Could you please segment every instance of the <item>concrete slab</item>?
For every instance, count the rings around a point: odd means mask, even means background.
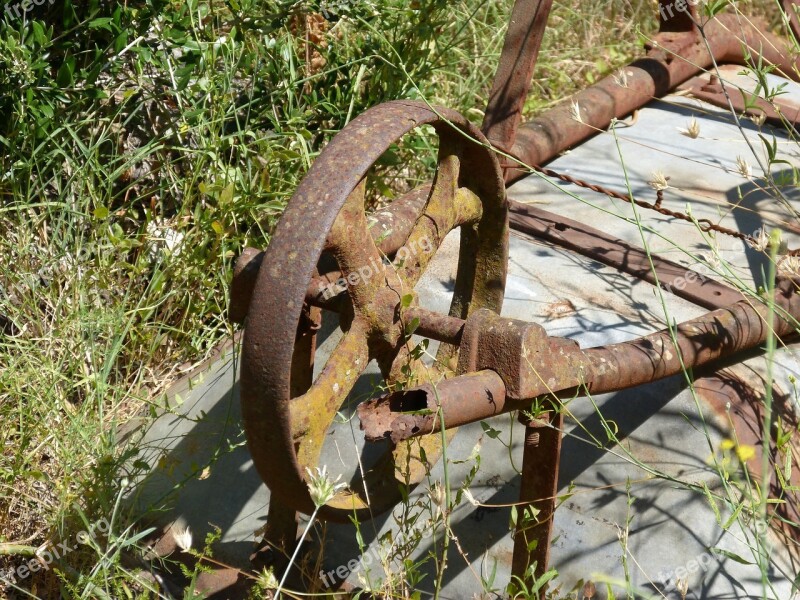
[[[753,532],[736,521],[726,526],[732,507],[720,502],[714,512],[703,487],[722,497],[740,471],[723,440],[732,436],[725,410],[715,410],[679,376],[648,386],[569,402],[559,483],[563,501],[556,512],[552,559],[564,595],[585,580],[608,582],[619,598],[628,590],[636,596],[678,598],[677,580],[686,579],[689,598],[790,598],[797,567],[775,539],[764,581],[751,551]],[[215,524],[223,531],[214,558],[243,569],[265,522],[269,493],[255,472],[243,441],[239,403],[237,349],[235,344],[171,400],[171,408],[140,433],[141,460],[153,467],[138,483],[132,502],[152,522],[188,524],[198,540]],[[677,211],[690,203],[693,214],[749,232],[764,225],[785,225],[791,247],[800,244],[785,208],[765,201],[758,172],[751,181],[736,173],[736,157],[747,153],[738,128],[720,110],[676,94],[639,112],[634,125],[603,134],[555,161],[551,167],[623,191],[626,173],[635,194],[650,198],[654,193],[647,183],[656,169],[671,177],[665,202]],[[516,235],[511,237],[509,275],[503,315],[542,323],[550,334],[574,338],[584,347],[623,341],[705,313],[701,308],[655,289],[590,260]],[[464,598],[488,589],[499,594],[510,577],[511,545],[508,504],[518,499],[522,428],[508,415],[462,428],[448,450],[448,469],[454,492],[477,466],[468,490],[482,506],[474,507],[464,497],[450,519],[457,544],[451,544],[442,598]],[[637,218],[628,204],[531,176],[509,190],[516,200],[544,204],[548,210],[591,224],[640,246],[643,235],[652,250],[696,269],[705,268],[701,258],[713,255],[744,283],[753,287],[761,281],[762,258],[737,240],[709,239],[690,224],[640,211]],[[359,548],[353,525],[326,525],[320,580],[347,578],[351,584],[376,587],[404,566],[385,557],[400,555],[411,535],[399,535],[395,522],[417,514],[416,547],[407,557],[420,561],[440,547],[435,487],[444,475],[441,461],[408,504],[359,527],[364,546]],[[323,449],[323,461],[333,474],[352,475],[364,441],[352,416],[354,402],[380,382],[376,368],[364,374]],[[443,312],[450,303],[459,236],[449,237],[418,287],[423,305]],[[794,346],[780,352],[777,387],[794,399],[793,379],[800,373]],[[757,388],[763,368],[761,359],[751,358],[731,368]],[[339,334],[326,314],[318,357],[331,353]],[[433,559],[420,566],[419,591],[431,592],[435,584]],[[700,123],[700,135],[695,140],[678,133],[694,115]],[[782,156],[800,166],[796,151],[779,137]],[[726,465],[732,477],[726,481],[711,461]],[[756,129],[744,122],[745,133],[757,142]],[[596,599],[609,596],[599,583]],[[620,444],[610,441],[608,431],[615,431]]]

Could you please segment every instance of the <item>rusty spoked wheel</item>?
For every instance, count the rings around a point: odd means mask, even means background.
[[[368,363],[375,359],[387,384],[394,385],[402,378],[401,371],[412,359],[409,342],[407,310],[436,318],[419,307],[414,288],[446,235],[456,227],[462,228],[458,267],[450,315],[464,318],[479,307],[499,311],[503,300],[507,259],[507,212],[503,179],[496,158],[482,134],[460,114],[413,101],[396,101],[377,106],[355,119],[331,141],[312,166],[289,203],[260,264],[245,325],[241,369],[241,393],[245,430],[255,467],[276,498],[289,509],[311,514],[315,508],[306,483],[306,468],[318,467],[325,435],[339,409]],[[399,199],[382,212],[389,222],[405,219],[409,226],[392,263],[388,261],[381,240],[375,241],[365,211],[365,183],[368,170],[394,142],[413,129],[426,124],[432,125],[439,138],[437,171],[428,193],[417,191],[416,214],[408,217],[410,203]],[[367,519],[394,506],[401,498],[400,483],[417,484],[426,474],[421,455],[431,467],[441,453],[441,436],[433,435],[411,445],[404,443],[391,447],[362,478],[351,482],[318,512],[327,520]],[[298,326],[307,315],[318,262],[324,252],[332,255],[347,282],[340,322],[344,334],[320,373],[307,390],[298,390],[292,379],[292,360],[304,360]],[[441,344],[436,363],[453,363],[458,346]]]

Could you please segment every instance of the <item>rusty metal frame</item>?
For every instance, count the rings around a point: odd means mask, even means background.
[[[429,414],[404,415],[409,406],[442,412],[447,428],[504,412],[526,408],[534,397],[558,398],[559,394],[610,391],[647,382],[762,344],[770,327],[780,336],[795,331],[790,318],[800,318],[795,282],[783,280],[777,301],[785,316],[767,324],[764,306],[721,284],[700,277],[677,294],[713,311],[676,328],[610,347],[583,350],[569,340],[549,337],[539,325],[503,320],[505,336],[492,336],[492,323],[497,324],[505,272],[506,205],[502,201],[502,177],[509,184],[591,136],[706,69],[723,62],[745,64],[752,54],[775,66],[782,75],[798,80],[800,59],[790,60],[783,41],[729,15],[702,20],[695,7],[672,14],[673,2],[659,0],[660,31],[641,58],[529,122],[520,124],[552,0],[518,0],[515,5],[480,133],[458,114],[413,103],[388,103],[361,116],[332,141],[314,165],[291,201],[265,254],[248,249],[236,267],[232,290],[231,319],[246,323],[242,367],[242,398],[246,432],[257,469],[272,490],[273,539],[285,550],[295,530],[294,510],[313,511],[301,464],[297,449],[305,432],[319,436],[328,425],[297,427],[297,418],[310,413],[295,410],[311,387],[316,306],[338,310],[346,330],[369,341],[365,347],[354,344],[344,359],[377,358],[387,379],[397,377],[397,359],[406,353],[402,333],[405,322],[416,322],[416,333],[443,341],[445,356],[458,361],[458,377],[404,391],[358,406],[367,439],[391,438],[395,443],[437,430],[440,422]],[[421,230],[420,214],[450,228],[466,223],[499,224],[499,235],[487,225],[463,228],[456,297],[450,315],[438,315],[414,305],[399,311],[398,291],[417,280],[426,264],[412,266],[403,281],[357,290],[354,285],[331,299],[321,294],[331,282],[356,270],[358,260],[383,255],[391,257]],[[367,226],[357,194],[366,171],[388,145],[415,126],[433,122],[442,140],[438,178],[447,179],[452,160],[468,165],[469,180],[458,184],[482,200],[483,214],[468,203],[452,209],[459,215],[431,214],[432,199],[445,192],[435,182],[410,193],[373,217],[377,227]],[[514,575],[527,580],[546,570],[559,459],[560,417],[556,409],[547,424],[529,420],[520,498],[545,517],[534,527],[519,526],[515,535]],[[686,268],[655,256],[651,263],[642,251],[587,226],[509,201],[512,228],[601,261],[635,277],[668,287]],[[349,498],[319,511],[322,518],[372,517],[398,500],[390,493],[369,507]],[[341,272],[318,273],[316,266],[325,249],[336,255]],[[783,0],[792,28],[797,35],[796,0]],[[348,238],[373,245],[365,254],[346,248]],[[393,479],[388,467],[379,469],[378,477]],[[323,402],[326,415],[340,397]],[[486,150],[490,144],[500,152],[499,159]],[[484,262],[476,266],[471,245]],[[459,135],[479,142],[470,146]]]

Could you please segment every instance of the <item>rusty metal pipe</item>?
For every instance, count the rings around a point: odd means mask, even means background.
[[[697,319],[677,325],[673,341],[672,332],[666,330],[628,342],[589,349],[584,352],[586,369],[591,375],[590,393],[602,393],[631,387],[681,373],[684,364],[687,368],[698,367],[723,357],[732,355],[757,346],[766,341],[770,327],[767,320],[768,306],[742,301],[727,308],[713,311]],[[800,303],[795,293],[788,296],[781,295],[777,298],[780,308],[796,318],[800,317]],[[776,318],[773,327],[775,335],[782,337],[794,332],[796,327],[782,318]]]
[[[779,38],[759,30],[750,22],[745,23],[732,15],[720,15],[702,27],[709,47],[692,32],[664,32],[655,37],[656,44],[650,47],[647,57],[637,60],[520,127],[511,154],[527,165],[542,165],[555,158],[558,154],[607,128],[614,118],[622,118],[656,98],[660,97],[699,72],[713,65],[712,56],[717,63],[745,64],[748,49],[754,56],[761,56],[766,63],[775,65],[781,73],[797,81],[800,70],[800,59],[790,59],[791,54]],[[507,171],[506,180],[509,184],[526,175],[527,170],[516,168]],[[580,121],[575,113],[574,106],[578,106]]]
[[[681,264],[648,253],[619,239],[615,236],[574,220],[531,206],[511,201],[510,226],[515,230],[542,239],[593,259],[654,285],[658,282],[662,288],[707,309],[714,309],[729,306],[742,299],[743,295],[740,291],[694,271]]]
[[[360,403],[357,409],[367,441],[379,441],[388,437],[393,440],[401,440],[440,430],[440,417],[436,406],[441,406],[441,415],[447,428],[455,426],[455,422],[467,423],[485,419],[487,413],[491,415],[509,411],[514,408],[507,408],[506,391],[502,378],[494,371],[485,370],[442,381],[436,385],[424,384],[414,389],[395,392],[381,398]],[[418,414],[402,414],[419,411],[423,411]]]
[[[460,344],[461,339],[466,321],[462,319],[448,315],[444,315],[419,307],[410,307],[405,313],[406,322],[411,323],[416,319],[419,323],[414,333],[442,342],[454,345]]]
[[[391,394],[359,405],[358,410],[366,439],[372,441],[388,438],[395,442],[438,431],[441,424],[439,409],[447,428],[459,426],[515,410],[529,408],[533,398],[551,395],[599,394],[644,384],[680,373],[685,368],[693,368],[765,343],[769,330],[767,305],[743,300],[727,308],[719,309],[678,325],[673,333],[668,329],[631,341],[583,350],[574,345],[553,343],[558,338],[548,338],[542,348],[532,348],[526,372],[515,381],[504,381],[497,372],[487,369],[441,382],[436,389],[429,385]],[[797,283],[782,279],[775,298],[776,314],[789,315],[794,319],[800,318],[800,295],[795,293]],[[795,331],[795,325],[777,315],[772,326],[776,337],[787,336]],[[415,414],[402,414],[413,409]]]

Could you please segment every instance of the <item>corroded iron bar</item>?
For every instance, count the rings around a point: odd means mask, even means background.
[[[552,0],[517,0],[514,4],[509,25],[486,109],[482,130],[490,142],[498,148],[509,150],[513,145],[525,102],[528,96],[534,70],[549,14],[552,6]]]
[[[403,246],[418,216],[424,207],[431,188],[430,184],[425,184],[414,189],[393,202],[389,206],[375,212],[368,220],[371,234],[379,250],[389,257]],[[243,323],[248,311],[257,276],[264,258],[264,252],[254,248],[245,248],[242,254],[235,263],[231,291],[231,302],[229,310],[230,320],[236,323]],[[324,307],[322,296],[326,290],[335,285],[341,274],[337,271],[315,276],[309,285],[307,295],[311,298],[318,298],[314,305]]]
[[[463,336],[491,345],[491,352],[474,364],[480,371],[441,382],[436,389],[429,385],[394,393],[362,404],[357,408],[366,439],[373,441],[390,438],[395,442],[439,430],[443,418],[445,428],[459,426],[515,410],[528,408],[536,397],[603,393],[627,388],[658,380],[758,346],[766,340],[770,327],[768,323],[769,308],[764,304],[743,300],[729,307],[713,311],[677,326],[673,332],[668,329],[627,342],[582,350],[573,342],[547,337],[539,325],[506,319],[507,328],[497,328],[500,318],[477,315],[492,331],[471,331],[469,320]],[[795,332],[795,325],[789,321],[800,318],[800,296],[796,292],[796,281],[782,279],[775,299],[776,317],[772,326],[775,336],[785,336]],[[518,356],[498,356],[495,348],[508,348],[509,353],[519,353],[518,340],[536,341],[535,347],[526,347],[527,356],[521,362]],[[499,344],[497,331],[508,329],[515,338]]]
[[[550,545],[557,494],[563,420],[563,412],[549,412],[534,420],[521,418],[525,426],[525,439],[523,449],[523,460],[520,487],[520,503],[517,507],[516,522],[512,560],[512,573],[528,586],[545,574],[548,568]]]
[[[519,127],[511,154],[527,165],[543,165],[565,150],[606,129],[614,118],[622,118],[656,98],[660,97],[699,72],[712,66],[714,62],[745,64],[749,53],[762,59],[764,63],[775,65],[782,74],[791,79],[798,80],[800,71],[800,58],[791,58],[792,54],[781,39],[768,33],[766,27],[759,29],[750,21],[741,20],[735,15],[719,15],[702,27],[709,46],[692,31],[662,31],[648,49],[648,55],[617,71],[529,122]],[[527,170],[514,168],[506,171],[506,181],[509,183],[527,175]]]
[[[619,239],[615,236],[598,230],[590,226],[532,206],[511,201],[510,224],[514,230],[539,238],[595,260],[654,285],[658,282],[663,289],[705,308],[712,309],[728,306],[742,299],[743,295],[740,291],[703,275],[683,265],[646,252]]]

